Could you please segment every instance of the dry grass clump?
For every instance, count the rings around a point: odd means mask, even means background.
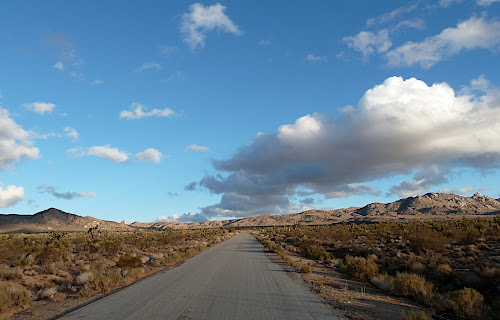
[[[404,312],[402,314],[402,319],[405,320],[432,320],[432,316],[427,313],[427,312],[420,310],[416,311],[409,311],[408,313]]]
[[[31,294],[29,291],[22,287],[17,286],[13,283],[6,281],[0,281],[0,313],[5,313],[11,309],[24,308],[31,303]]]
[[[303,265],[300,270],[301,270],[302,273],[308,274],[312,273],[312,268],[308,265]]]
[[[121,268],[133,268],[141,266],[142,262],[141,258],[133,255],[128,252],[122,255],[121,255],[119,259],[116,263],[117,266]]]

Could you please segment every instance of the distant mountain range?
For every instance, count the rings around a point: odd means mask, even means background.
[[[98,226],[100,230],[119,231],[133,230],[138,228],[145,229],[165,230],[170,229],[191,229],[221,227],[283,226],[296,224],[317,225],[358,221],[372,222],[392,220],[402,221],[413,220],[446,219],[500,214],[500,199],[496,199],[477,193],[471,197],[464,197],[452,194],[429,193],[422,196],[410,197],[386,204],[380,203],[371,203],[364,207],[353,207],[328,211],[322,210],[309,210],[299,213],[283,215],[275,215],[267,214],[245,218],[197,223],[161,222],[147,223],[135,222],[129,225],[122,223],[102,220],[88,216],[83,217],[51,208],[33,215],[0,215],[0,233],[25,232],[76,231],[86,231],[90,228]]]

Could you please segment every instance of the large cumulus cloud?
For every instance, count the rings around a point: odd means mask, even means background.
[[[471,87],[462,90],[458,93],[446,83],[428,84],[414,78],[405,80],[400,77],[391,77],[373,88],[366,91],[356,107],[348,106],[341,109],[338,116],[314,113],[297,119],[295,123],[280,126],[275,134],[259,133],[250,144],[242,147],[229,159],[213,161],[213,166],[221,173],[215,176],[206,176],[197,184],[216,194],[222,194],[220,203],[203,208],[202,212],[208,216],[247,216],[264,213],[285,213],[297,205],[290,200],[299,195],[319,194],[326,198],[347,197],[356,194],[377,194],[381,191],[368,184],[373,181],[399,174],[415,174],[412,180],[402,182],[385,191],[403,196],[425,192],[429,187],[442,184],[451,170],[464,167],[491,169],[500,167],[500,92],[496,89],[491,89],[483,78],[473,81]]]

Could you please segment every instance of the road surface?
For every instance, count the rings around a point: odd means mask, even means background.
[[[278,265],[267,258],[264,247],[250,234],[242,233],[189,259],[178,267],[153,276],[66,315],[61,319],[143,319],[147,320],[164,319],[204,319],[208,320],[231,319],[343,319],[343,317],[333,311],[318,297],[309,291],[301,279],[294,279]]]

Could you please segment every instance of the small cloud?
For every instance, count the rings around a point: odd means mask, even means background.
[[[64,70],[64,65],[62,61],[59,61],[57,62],[53,65],[54,70],[55,69],[60,70]]]
[[[61,135],[54,133],[48,133],[44,134],[38,133],[34,131],[29,131],[29,137],[32,139],[40,139],[45,140],[51,137],[61,137]]]
[[[40,114],[49,113],[53,111],[56,106],[56,105],[52,103],[38,102],[32,102],[34,103],[24,104],[24,105],[27,109],[36,113]]]
[[[310,53],[310,54],[307,55],[305,59],[307,61],[314,62],[318,62],[322,63],[323,62],[327,62],[328,60],[329,59],[325,56],[316,56]]]
[[[161,80],[162,83],[166,83],[177,79],[179,80],[183,80],[185,77],[183,72],[181,71],[177,71],[177,72],[172,74],[167,77],[169,78],[165,78]]]
[[[66,155],[71,156],[82,157],[87,156],[96,156],[112,162],[123,163],[128,163],[128,157],[127,153],[123,152],[116,148],[113,148],[108,145],[103,146],[94,146],[87,149],[82,150],[81,148],[73,148],[66,151]]]
[[[257,43],[261,46],[268,46],[272,45],[272,44],[271,40],[261,40]]]
[[[178,193],[168,192],[167,191],[167,196],[172,197],[170,198],[177,197],[180,195]]]
[[[93,80],[91,83],[91,85],[98,86],[100,86],[104,84],[104,81],[103,80],[95,79],[97,80]]]
[[[187,212],[183,214],[174,214],[171,216],[159,216],[156,221],[159,222],[170,222],[187,223],[200,222],[198,223],[204,222],[210,220],[203,214],[197,214],[189,212]]]
[[[151,161],[155,163],[160,163],[161,160],[163,156],[162,153],[157,150],[153,148],[149,148],[142,152],[135,154],[135,158],[140,161]]]
[[[356,35],[352,36],[344,37],[342,41],[346,42],[347,46],[361,53],[365,60],[372,54],[376,51],[380,53],[386,52],[390,48],[392,44],[391,40],[389,38],[389,34],[387,29],[381,29],[378,33],[374,33],[369,31],[362,31]]]
[[[190,183],[184,187],[184,190],[189,191],[193,191],[197,189],[198,183],[196,182],[192,182]]]
[[[147,70],[161,70],[162,68],[162,67],[159,63],[153,62],[146,62],[141,66],[135,69],[135,72],[139,72]]]
[[[55,187],[43,184],[38,186],[38,189],[40,193],[45,193],[50,194],[55,197],[60,199],[71,200],[75,198],[92,198],[97,197],[97,194],[93,192],[80,192],[82,193],[67,191],[69,192],[61,193],[56,191]]]
[[[24,199],[25,194],[24,193],[24,188],[20,186],[18,186],[10,185],[5,188],[2,187],[0,182],[0,208],[6,208],[12,206],[18,202]]]
[[[169,108],[161,109],[154,108],[154,109],[148,112],[142,110],[148,108],[145,106],[135,102],[128,108],[131,110],[124,110],[120,112],[120,118],[130,120],[135,120],[148,117],[171,117],[175,115],[175,112]]]
[[[215,5],[205,7],[204,4],[196,3],[189,6],[189,13],[185,13],[182,17],[181,24],[181,31],[183,35],[183,40],[194,50],[198,47],[203,48],[205,45],[206,34],[211,31],[215,30],[222,32],[231,33],[235,35],[241,35],[242,33],[230,18],[225,13],[226,7],[217,2]]]
[[[78,140],[79,138],[79,133],[73,128],[69,127],[65,127],[64,130],[66,136],[72,138],[74,140]]]
[[[207,146],[201,146],[196,144],[192,144],[188,146],[183,150],[186,151],[191,151],[202,152],[206,152],[210,150],[211,149]]]
[[[177,46],[161,46],[160,48],[162,55],[167,56],[168,56],[177,51]]]
[[[80,81],[85,80],[85,77],[83,73],[79,72],[77,72],[73,71],[69,73],[72,79],[73,78],[75,80]]]

